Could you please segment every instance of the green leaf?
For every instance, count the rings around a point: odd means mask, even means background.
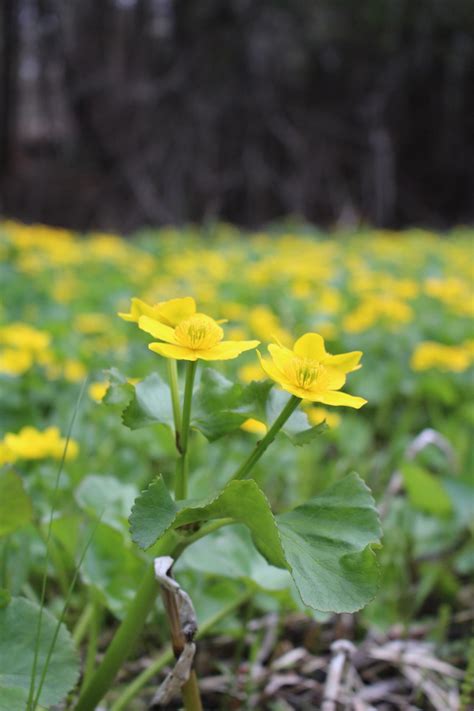
[[[101,519],[101,521],[121,530],[124,529],[130,510],[137,495],[137,489],[134,485],[121,482],[112,476],[90,475],[83,479],[75,493],[76,500],[80,507],[90,515]]]
[[[191,500],[176,502],[172,499],[163,481],[160,476],[136,501],[130,519],[132,540],[145,550],[152,545],[171,527],[176,528],[189,524],[215,519],[230,518],[247,526],[251,532],[255,545],[271,564],[286,568],[285,561],[274,519],[268,500],[254,480],[232,481],[214,498],[202,501]]]
[[[22,478],[15,472],[7,469],[7,471],[0,472],[0,536],[8,535],[26,524],[31,520],[33,512],[31,500],[24,490]]]
[[[354,612],[362,607],[375,596],[378,587],[379,571],[372,545],[379,543],[381,531],[374,501],[367,487],[357,474],[351,474],[327,489],[321,494],[293,510],[277,517],[277,524],[286,558],[296,585],[303,601],[307,605],[321,611],[342,612]]]
[[[144,562],[141,558],[137,549],[120,532],[101,522],[96,529],[81,566],[80,571],[81,577],[86,584],[97,591],[103,604],[119,618],[124,617],[142,579],[144,570]]]
[[[406,462],[401,465],[401,470],[408,496],[412,505],[422,511],[433,514],[443,516],[450,515],[452,508],[451,500],[449,496],[442,485],[435,476],[419,465],[411,462]]]
[[[224,518],[230,518],[247,526],[251,532],[253,540],[257,548],[270,564],[282,567],[287,567],[274,517],[269,503],[265,495],[254,480],[250,479],[241,481],[237,480],[229,482],[219,495],[211,501],[206,503],[196,502],[186,502],[183,509],[178,513],[175,522],[175,527],[204,520]]]
[[[378,585],[378,567],[371,546],[378,544],[381,533],[377,514],[372,496],[363,481],[355,474],[351,474],[302,506],[275,518],[267,499],[254,480],[231,481],[214,499],[201,501],[174,502],[160,477],[136,500],[130,520],[133,540],[142,548],[152,546],[168,529],[214,519],[230,518],[248,528],[256,547],[270,565],[289,569],[304,604],[321,611],[352,612],[362,607],[375,595]]]
[[[0,588],[0,609],[7,606],[10,603],[11,599],[11,595],[8,589]]]
[[[129,520],[132,539],[140,548],[147,549],[157,541],[172,525],[175,519],[178,508],[161,476],[150,484],[148,488],[135,500]]]
[[[122,413],[122,420],[125,425],[133,430],[150,425],[157,424],[164,425],[173,429],[174,425],[171,396],[169,387],[157,373],[153,373],[135,386],[131,399],[128,405]]]
[[[120,412],[129,404],[134,392],[134,387],[128,381],[126,377],[115,368],[112,368],[104,371],[109,380],[110,383],[102,402],[108,406],[117,410]]]
[[[443,476],[441,480],[443,486],[450,499],[456,522],[458,526],[462,527],[473,528],[474,495],[474,487],[471,481],[467,481],[453,477]]]
[[[17,596],[7,606],[0,609],[0,711],[24,711],[28,697],[40,608],[35,603]],[[78,676],[79,664],[72,640],[65,626],[61,624],[55,646],[52,654],[39,700],[40,705],[48,707],[59,703],[74,686]],[[40,680],[46,659],[58,622],[47,610],[43,610],[38,656],[37,673],[35,681],[37,686]]]
[[[328,429],[324,422],[311,427],[306,413],[297,408],[283,426],[281,430],[295,446],[302,446],[309,443],[316,437]],[[284,391],[275,389],[271,391],[266,404],[266,420],[269,426],[273,423],[285,406],[291,396]]]
[[[248,528],[241,524],[224,527],[201,539],[184,551],[175,567],[177,573],[182,568],[189,568],[210,575],[247,581],[251,581],[264,590],[277,590],[288,589],[292,583],[289,571],[269,564],[266,560],[255,548]]]
[[[240,384],[235,384],[228,380],[220,373],[210,368],[206,368],[202,374],[199,386],[194,393],[191,422],[191,426],[200,431],[208,440],[212,442],[229,433],[239,428],[242,423],[249,417],[249,403],[244,403],[242,397],[244,389]]]

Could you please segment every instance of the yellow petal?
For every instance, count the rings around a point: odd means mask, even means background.
[[[324,340],[321,335],[314,333],[307,333],[298,339],[295,343],[293,349],[295,354],[299,356],[299,357],[311,359],[317,361],[322,361],[327,355],[324,345]]]
[[[280,388],[293,395],[299,398],[313,401],[311,391],[301,388],[298,386],[287,381],[279,381],[278,384]]]
[[[331,367],[325,366],[320,367],[322,368],[314,385],[314,391],[325,392],[329,390],[338,390],[344,386],[346,379],[346,377],[344,373],[338,369]]]
[[[198,358],[206,361],[234,359],[243,352],[254,348],[258,346],[260,342],[255,340],[251,341],[223,341],[212,347],[206,350],[196,351]]]
[[[138,322],[139,328],[150,334],[154,337],[169,343],[177,344],[174,329],[158,321],[147,316],[141,316]]]
[[[273,380],[279,383],[284,379],[286,383],[286,380],[281,372],[277,368],[274,363],[268,360],[264,359],[261,355],[259,351],[256,352],[258,356],[262,367],[266,374]]]
[[[155,307],[148,304],[142,300],[134,296],[131,300],[131,304],[130,313],[118,313],[119,317],[126,321],[138,322],[140,317],[144,315],[146,316],[153,317],[156,315]]]
[[[327,392],[320,395],[316,401],[318,401],[328,405],[351,407],[357,409],[361,408],[367,401],[360,397],[352,396],[342,392]]]
[[[361,366],[359,362],[362,355],[362,351],[354,351],[337,355],[328,355],[323,361],[324,364],[336,368],[342,372],[345,373],[351,372],[360,368]]]
[[[118,312],[117,315],[122,319],[125,321],[134,322],[136,321],[135,317],[130,313],[128,313]]]
[[[292,363],[294,360],[294,355],[292,351],[285,347],[274,344],[269,344],[268,349],[276,366],[284,375],[285,369],[290,368]]]
[[[196,304],[194,298],[190,297],[186,297],[182,298],[177,298],[162,302],[156,306],[157,317],[167,325],[175,327],[179,323],[195,314],[196,310]]]
[[[147,347],[152,351],[167,358],[182,360],[194,361],[198,359],[198,352],[178,345],[163,343],[152,343]]]

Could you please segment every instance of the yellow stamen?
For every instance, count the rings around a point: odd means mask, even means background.
[[[195,350],[201,350],[211,348],[221,341],[223,337],[223,331],[213,319],[203,314],[196,314],[181,322],[175,329],[175,337],[179,344],[185,347]]]
[[[295,382],[300,387],[304,389],[309,389],[317,379],[322,367],[320,363],[312,359],[295,357],[290,364],[288,375],[291,381]]]

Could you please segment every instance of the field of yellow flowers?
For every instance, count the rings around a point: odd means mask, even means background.
[[[306,608],[283,572],[250,554],[246,535],[229,535],[216,550],[198,543],[181,557],[175,571],[182,585],[190,586],[200,626],[235,642],[228,664],[254,663],[266,629],[246,630],[248,621],[278,615],[282,629],[273,642],[281,655],[293,645],[316,657],[327,652],[330,639],[343,635],[357,642],[369,636],[389,635],[421,625],[429,647],[460,668],[467,663],[470,579],[474,571],[474,490],[472,458],[474,334],[473,231],[462,227],[442,236],[417,229],[397,233],[368,230],[328,236],[309,227],[279,227],[247,235],[228,225],[148,230],[128,239],[109,234],[78,235],[56,228],[7,222],[0,224],[0,600],[26,600],[25,621],[39,603],[45,603],[45,629],[62,616],[61,638],[63,670],[64,689],[45,684],[52,703],[70,690],[77,676],[68,628],[76,648],[84,650],[83,678],[90,676],[110,630],[123,618],[143,575],[143,554],[130,539],[127,519],[134,500],[159,472],[167,481],[174,475],[175,444],[167,428],[157,425],[124,427],[121,384],[137,384],[154,372],[166,379],[166,360],[146,348],[151,338],[117,314],[129,314],[133,297],[150,304],[192,295],[203,312],[225,322],[226,339],[259,341],[259,353],[265,358],[269,342],[291,347],[296,338],[308,332],[321,334],[330,353],[363,351],[363,368],[352,373],[345,392],[368,401],[360,410],[302,400],[310,426],[325,424],[310,446],[289,447],[278,438],[254,471],[276,512],[289,510],[355,470],[371,488],[382,519],[383,545],[377,553],[382,572],[380,592],[342,633],[334,632],[336,617]],[[244,452],[267,432],[267,423],[234,410],[235,429],[224,441],[215,421],[209,447],[202,430],[193,433],[191,499],[209,496],[226,482]],[[208,364],[228,380],[228,391],[267,378],[256,351],[249,350],[236,359]],[[140,700],[128,690],[134,669],[122,678],[106,709],[145,709]],[[247,677],[247,697],[257,694],[256,708],[309,708],[261,694],[263,681]],[[136,655],[154,654],[167,641],[159,623]],[[234,600],[243,600],[246,619],[233,608],[225,619],[217,612]],[[287,619],[306,620],[305,633],[284,632]],[[16,710],[14,694],[4,683],[5,699],[0,711]],[[422,685],[419,708],[432,708],[429,693]],[[0,662],[11,654],[5,647],[0,618]],[[215,676],[218,663],[208,661],[205,672]]]

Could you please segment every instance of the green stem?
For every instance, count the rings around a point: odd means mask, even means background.
[[[300,403],[301,399],[293,395],[289,400],[264,437],[256,445],[253,451],[245,462],[239,468],[231,478],[231,480],[238,479],[242,479],[246,477],[264,453],[268,447],[274,440],[276,435]]]
[[[182,415],[180,434],[177,433],[177,446],[180,457],[177,462],[175,488],[175,499],[185,499],[187,495],[187,457],[190,419],[194,379],[197,365],[197,361],[188,361],[187,366]]]
[[[94,615],[94,602],[89,602],[81,614],[77,621],[72,634],[73,640],[77,648],[82,641],[84,637],[88,627]]]
[[[145,685],[152,678],[166,666],[172,662],[174,656],[171,646],[167,646],[159,656],[132,682],[124,690],[112,706],[110,711],[123,711],[128,708],[130,702],[140,691]],[[207,635],[210,630],[223,619],[237,609],[251,598],[253,594],[253,590],[248,590],[240,596],[233,600],[203,623],[197,632],[196,639],[200,639]]]
[[[93,612],[89,627],[89,635],[87,643],[86,658],[84,667],[83,680],[82,684],[84,688],[88,685],[89,681],[92,676],[94,670],[96,659],[100,625],[101,611],[99,603],[95,602],[93,605]]]
[[[158,588],[152,563],[148,563],[141,585],[129,608],[126,616],[119,627],[101,663],[85,689],[81,693],[75,711],[90,711],[96,707],[112,684],[118,671],[125,660],[130,654],[135,643],[141,632],[149,613],[153,606],[158,592]],[[172,554],[176,539],[174,533],[170,532],[160,541],[160,545],[156,547],[156,555],[163,555]]]
[[[171,396],[175,431],[178,434],[181,430],[181,410],[179,398],[178,376],[176,360],[166,358]]]

